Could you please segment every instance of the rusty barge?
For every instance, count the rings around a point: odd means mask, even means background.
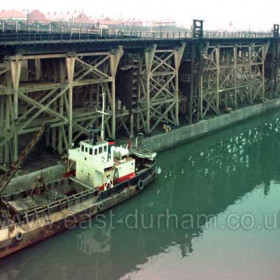
[[[101,137],[97,136],[97,130],[92,129],[88,140],[81,141],[78,147],[69,150],[69,159],[76,164],[74,170],[66,173],[58,180],[45,185],[42,180],[37,181],[36,185],[20,192],[1,195],[0,204],[0,258],[3,258],[26,247],[48,238],[64,230],[73,228],[77,224],[94,216],[132,197],[142,191],[156,176],[156,166],[155,159],[156,153],[137,147],[116,147],[114,142],[105,140],[101,129]],[[0,188],[0,193],[4,189],[19,166],[17,161],[9,173],[5,175]],[[44,126],[41,132],[36,135],[30,146],[21,156],[25,159],[31,149],[39,140],[45,128]]]

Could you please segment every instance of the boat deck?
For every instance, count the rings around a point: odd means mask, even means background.
[[[19,212],[29,209],[31,209],[39,207],[43,205],[46,205],[55,201],[68,197],[64,194],[60,192],[56,191],[45,191],[43,195],[37,194],[32,194],[24,198],[21,198],[17,200],[13,201],[9,201],[9,205],[14,211]]]
[[[2,201],[13,213],[21,213],[24,211],[30,211],[37,208],[46,206],[61,201],[66,200],[74,195],[77,195],[85,191],[84,187],[76,182],[65,179],[60,179],[62,180],[39,187],[29,189],[25,191],[3,196]]]

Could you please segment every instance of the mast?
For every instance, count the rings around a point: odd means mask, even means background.
[[[96,110],[96,112],[100,113],[102,116],[101,131],[100,135],[101,139],[104,139],[105,135],[105,122],[104,124],[105,115],[109,115],[109,114],[105,112],[106,96],[106,95],[103,91],[102,93],[102,111]]]
[[[104,139],[105,130],[104,123],[105,107],[106,96],[104,92],[102,92],[102,118],[101,133],[101,138]]]

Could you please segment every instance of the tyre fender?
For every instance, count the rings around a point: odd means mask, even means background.
[[[15,236],[15,237],[17,241],[21,241],[23,238],[23,234],[21,232],[17,232]]]
[[[144,186],[144,184],[142,180],[139,180],[137,183],[137,189],[139,190],[143,190]]]

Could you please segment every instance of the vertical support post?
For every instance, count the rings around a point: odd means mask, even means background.
[[[58,132],[58,150],[59,154],[62,154],[63,150],[63,134],[64,124],[63,124],[59,127]],[[61,59],[59,62],[60,81],[62,83],[66,82],[65,81],[65,64],[63,60]],[[62,95],[59,100],[59,114],[63,116],[64,110],[64,99]]]
[[[7,101],[5,100],[7,100],[5,96],[0,96],[0,135],[3,136],[4,139],[3,140],[5,139],[5,135],[6,131],[5,126],[5,109]],[[5,152],[5,143],[4,145],[0,145],[0,166],[1,164],[3,168],[6,164]]]
[[[203,54],[204,50],[203,49],[202,40],[199,40],[199,57],[198,82],[198,108],[197,121],[200,121],[198,120],[203,119],[203,81],[203,77],[204,63]],[[207,49],[206,50],[207,52]]]
[[[270,94],[270,98],[274,98],[274,97],[278,96],[278,85],[277,87],[278,81],[278,55],[279,51],[278,51],[279,31],[279,24],[274,24],[273,31],[273,37],[271,41],[272,43],[272,62],[271,77],[270,77],[272,85],[271,86],[269,94]]]
[[[179,48],[175,49],[175,55],[174,53],[175,59],[175,95],[176,101],[175,99],[176,104],[175,111],[175,115],[176,125],[179,126],[179,70],[182,59],[186,44],[184,43],[182,43],[182,44]]]
[[[277,96],[278,96],[278,85],[277,87],[278,81],[278,40],[277,38],[273,38],[272,41],[272,62],[271,77],[270,77],[272,85],[271,84],[270,93],[269,92],[270,96],[271,99]]]
[[[150,80],[152,76],[152,74],[151,72],[155,54],[157,46],[155,43],[151,48],[145,50],[145,56],[146,76],[146,103],[147,107],[146,116],[146,122],[144,125],[146,132],[149,136],[151,130],[150,125]]]
[[[58,133],[57,133],[59,129],[57,127],[53,127],[51,130],[51,144],[53,151],[57,152],[58,148]],[[51,71],[53,79],[53,81],[57,83],[58,79],[58,70],[60,69],[57,69],[55,61],[49,61],[47,62],[51,63]],[[55,108],[57,108],[59,103],[59,101],[57,100],[55,100],[54,103]],[[36,70],[36,77],[37,75],[37,68]],[[35,62],[36,64],[36,61]]]
[[[36,80],[40,80],[41,78],[41,62],[40,58],[35,58],[35,64],[36,76]]]
[[[142,86],[141,82],[143,77],[143,56],[142,58],[143,53],[139,53],[138,60],[139,58],[139,74],[138,81],[137,98],[137,112],[136,129],[137,133],[141,132],[140,131],[140,117],[141,113],[140,109],[141,91]]]
[[[249,59],[248,57],[249,69],[249,103],[251,104],[253,99],[252,92],[252,46],[250,43],[248,51],[249,53],[248,52]]]
[[[17,122],[18,118],[18,95],[20,78],[22,62],[20,56],[16,56],[11,59],[11,76],[13,89],[14,105],[14,121]],[[17,128],[15,128],[14,133],[13,153],[13,161],[16,161],[18,158],[18,133]]]
[[[73,147],[72,146],[73,132],[73,81],[74,75],[75,61],[76,57],[73,55],[71,55],[66,57],[66,67],[68,79],[68,89],[69,87],[68,94],[69,109],[68,120],[68,138],[69,148]]]
[[[124,53],[123,48],[122,46],[119,46],[118,49],[112,51],[110,55],[110,65],[112,80],[112,85],[111,89],[112,97],[112,136],[115,140],[116,136],[116,82],[115,80],[119,62]]]
[[[235,109],[237,109],[237,47],[238,46],[234,45],[234,95]]]
[[[192,123],[193,111],[193,105],[194,87],[194,72],[195,54],[195,45],[196,44],[192,43],[191,48],[191,76],[190,93],[188,105],[189,118],[189,122],[190,124]],[[196,113],[199,114],[199,112]]]
[[[5,128],[5,132],[9,131],[10,129],[11,120],[10,119],[10,110],[8,102],[10,102],[7,100],[8,98],[6,95],[6,104],[5,121],[6,121]],[[11,164],[9,149],[9,142],[8,140],[5,144],[5,165],[8,166]]]
[[[200,117],[200,119],[203,119],[204,115],[203,117],[203,77],[202,72],[199,78],[199,89],[198,93],[199,97],[199,113],[200,111],[199,115],[201,116],[199,116],[198,121]]]
[[[5,116],[5,109],[6,97],[4,96],[0,96],[0,135],[4,135],[5,130],[4,128],[5,124],[4,120]],[[1,145],[0,147],[0,164],[3,164],[4,162],[4,149]]]
[[[219,45],[215,48],[216,60],[216,76],[217,74],[216,81],[216,104],[217,112],[219,112],[220,96],[219,92],[220,82],[220,47]]]
[[[265,51],[265,47],[266,46],[262,45],[262,99],[266,98],[265,97],[265,59],[266,55]]]
[[[12,97],[11,95],[6,95],[5,98],[5,102],[4,109],[5,107],[4,120],[5,118],[4,128],[6,136],[7,137],[4,138],[9,137],[7,132],[11,130],[11,123],[13,122],[14,116],[14,111]],[[4,148],[4,167],[9,167],[12,162],[10,150],[10,141],[5,141]],[[5,76],[6,78],[7,90],[11,92],[12,92],[12,85],[11,76],[12,76],[10,71],[8,71]],[[6,64],[6,68],[10,70],[10,66],[11,66],[9,61],[7,61]]]

